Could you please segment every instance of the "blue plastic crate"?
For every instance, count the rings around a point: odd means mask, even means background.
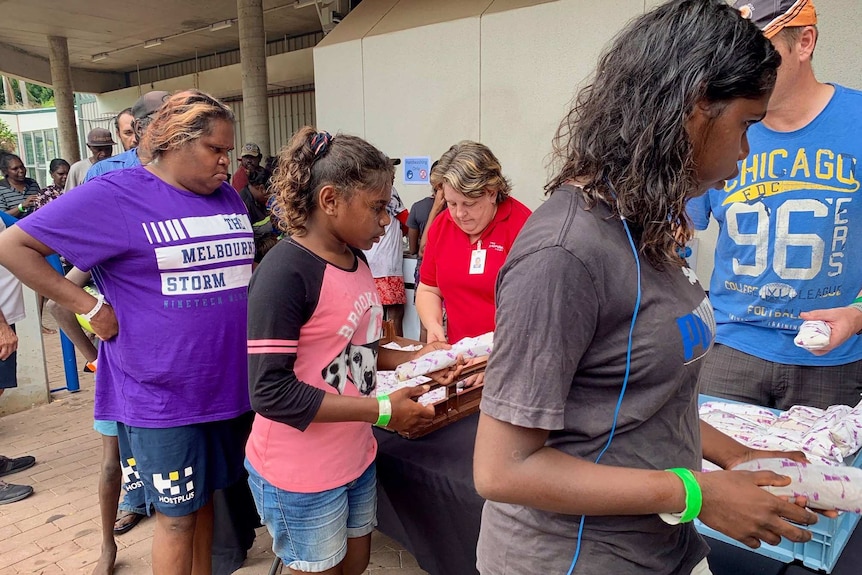
[[[718,532],[696,520],[696,527],[699,533],[712,538],[785,563],[790,563],[796,560],[801,560],[806,567],[831,573],[853,531],[860,519],[860,515],[852,513],[842,513],[836,520],[820,516],[818,523],[807,528],[812,532],[812,539],[806,543],[795,543],[783,538],[779,545],[775,546],[763,543],[759,549],[752,549]],[[862,468],[862,450],[854,456],[852,467]],[[720,398],[701,396],[698,402],[713,401],[728,401]]]

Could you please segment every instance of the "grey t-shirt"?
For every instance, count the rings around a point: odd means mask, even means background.
[[[419,230],[420,239],[427,225],[434,202],[434,197],[426,197],[414,203],[410,209],[407,222],[407,227]]]
[[[521,232],[497,280],[497,324],[494,350],[487,370],[481,408],[485,415],[520,426],[551,430],[547,445],[593,462],[607,441],[624,376],[628,334],[637,294],[637,266],[623,226],[603,203],[585,210],[580,192],[566,185],[555,192],[533,215]],[[696,385],[701,360],[711,345],[715,329],[711,305],[691,270],[670,265],[660,272],[641,257],[642,296],[633,339],[630,376],[612,444],[602,458],[603,464],[646,469],[701,468],[701,452]],[[709,549],[692,524],[669,526],[657,516],[587,516],[580,556],[574,573],[581,575],[686,574],[707,555]],[[567,574],[576,549],[579,516],[556,514],[515,505],[486,502],[477,552],[479,571],[484,575]]]
[[[65,191],[69,191],[81,185],[85,181],[87,172],[94,164],[89,158],[85,158],[75,163],[70,167],[65,187]]]

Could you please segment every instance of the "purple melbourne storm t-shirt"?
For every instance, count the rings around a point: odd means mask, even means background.
[[[97,374],[95,417],[141,427],[164,428],[232,418],[250,410],[247,382],[246,337],[247,289],[254,253],[253,231],[240,197],[226,184],[207,197],[172,187],[141,167],[112,172],[82,185],[18,223],[24,231],[55,250],[80,269],[91,270],[99,288],[114,308],[119,324],[118,336],[101,344]]]

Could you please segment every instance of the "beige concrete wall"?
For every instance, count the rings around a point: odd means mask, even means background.
[[[451,144],[463,138],[476,138],[490,146],[500,158],[506,174],[512,179],[517,197],[535,209],[541,202],[553,135],[579,85],[589,76],[604,46],[630,19],[660,3],[656,0],[606,0],[600,3],[581,0],[535,2],[528,0],[443,0],[432,3],[415,0],[366,0],[314,50],[318,125],[324,129],[363,135],[391,156],[422,155],[437,157]],[[814,65],[820,79],[862,89],[862,58],[858,57],[862,19],[858,0],[819,0],[820,38]],[[712,272],[715,226],[699,242],[697,273],[706,280]],[[400,169],[395,183],[407,204],[427,193],[427,187],[398,185],[402,178]]]
[[[548,179],[548,166],[553,136],[579,87],[591,74],[603,47],[630,18],[642,10],[642,0],[604,0],[599,11],[590,3],[579,1],[560,1],[483,15],[481,29],[481,140],[495,152],[514,185],[514,194],[532,208],[536,208],[543,199],[543,188]]]
[[[363,43],[361,39],[354,39],[332,45],[323,53],[315,52],[314,62],[315,74],[315,92],[318,129],[327,130],[333,133],[342,132],[365,137],[365,101],[363,79]],[[337,29],[330,34],[336,34]]]
[[[337,29],[314,49],[318,126],[324,129],[362,135],[393,157],[414,156],[438,157],[451,145],[463,139],[476,139],[488,145],[500,158],[506,175],[512,179],[517,197],[535,209],[542,200],[552,136],[580,82],[590,73],[603,46],[626,21],[643,10],[643,0],[607,0],[598,11],[594,4],[579,0],[486,0],[423,2],[416,0],[365,0]],[[427,186],[404,186],[401,168],[396,172],[396,186],[407,205],[428,193]]]
[[[430,25],[366,38],[363,42],[365,137],[391,156],[398,157],[406,155],[439,157],[448,147],[459,140],[480,138],[480,21],[477,16],[450,22]],[[421,189],[421,196],[428,190],[423,186],[409,186]],[[399,172],[396,187],[402,177]]]

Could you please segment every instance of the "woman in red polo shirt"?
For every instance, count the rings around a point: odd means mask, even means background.
[[[510,182],[502,175],[500,163],[488,147],[476,142],[464,141],[451,147],[441,158],[431,174],[432,187],[444,196],[447,210],[436,219],[432,210],[427,243],[420,272],[420,283],[417,290],[416,305],[419,316],[428,333],[428,342],[441,341],[455,342],[465,337],[477,336],[494,330],[495,303],[494,298],[496,278],[516,237],[531,213],[527,207],[510,196]],[[448,318],[448,334],[443,329],[443,309],[444,301]]]

